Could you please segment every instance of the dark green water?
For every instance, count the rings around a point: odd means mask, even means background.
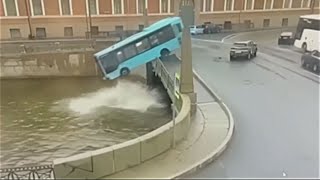
[[[0,155],[1,167],[9,167],[35,165],[51,163],[53,159],[57,158],[66,157],[83,152],[97,149],[120,143],[146,133],[166,123],[170,120],[170,112],[164,90],[160,88],[149,90],[139,78],[133,78],[111,82],[102,80],[100,77],[92,77],[88,78],[63,78],[45,79],[1,80],[1,105],[0,109],[1,127]]]

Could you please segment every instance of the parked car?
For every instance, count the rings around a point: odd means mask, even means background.
[[[220,31],[222,30],[220,26],[213,24],[205,24],[204,30],[204,34],[209,34],[222,32]]]
[[[293,34],[292,32],[282,32],[279,38],[278,39],[278,45],[293,45],[294,41]]]
[[[302,55],[301,60],[301,65],[302,67],[310,70],[318,74],[320,73],[320,54],[319,50],[315,50],[310,53],[304,53],[306,54]]]
[[[192,35],[203,34],[204,32],[204,25],[199,25],[195,26],[197,25],[194,25],[190,26],[190,32]]]
[[[236,42],[234,43],[232,49],[231,47],[230,56],[230,60],[231,62],[234,58],[241,57],[245,57],[250,60],[251,58],[256,56],[258,51],[257,44],[251,40],[247,40],[249,41]]]

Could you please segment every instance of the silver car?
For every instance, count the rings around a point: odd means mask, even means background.
[[[257,44],[250,40],[249,41],[245,41],[237,42],[234,43],[232,48],[231,49],[230,54],[230,58],[231,62],[234,58],[241,57],[245,57],[250,60],[251,58],[256,56],[258,51]]]

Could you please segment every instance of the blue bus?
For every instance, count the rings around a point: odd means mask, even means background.
[[[167,56],[173,51],[181,47],[181,40],[183,25],[182,21],[180,17],[170,17],[161,20],[143,29],[143,31],[133,35],[95,54],[94,55],[96,62],[102,71],[105,79],[115,79],[121,76],[125,76],[129,74],[133,69],[139,66],[147,63],[163,56]]]

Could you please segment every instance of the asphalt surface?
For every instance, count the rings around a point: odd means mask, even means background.
[[[187,178],[307,178],[319,177],[319,77],[300,68],[299,62],[302,54],[291,49],[279,47],[275,44],[278,32],[271,31],[269,32],[258,32],[244,33],[224,41],[228,43],[238,40],[253,39],[259,44],[259,52],[257,57],[250,61],[242,60],[230,62],[225,60],[216,60],[216,51],[210,49],[210,42],[202,42],[193,47],[193,62],[194,68],[213,89],[217,92],[232,111],[235,121],[235,129],[234,136],[229,146],[223,154],[211,164]]]

